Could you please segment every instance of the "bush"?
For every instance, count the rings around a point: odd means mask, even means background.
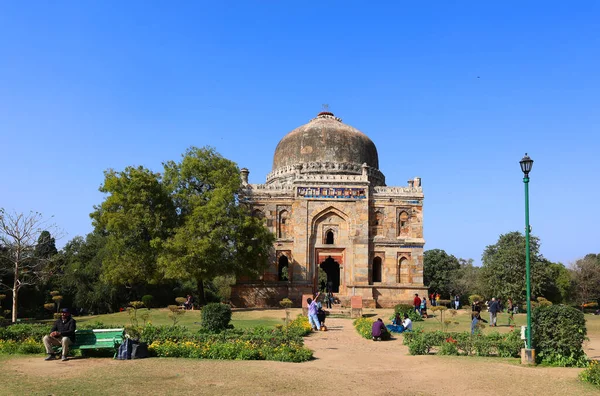
[[[301,314],[299,314],[297,318],[290,322],[287,326],[287,330],[290,335],[295,335],[301,337],[310,334],[312,328],[309,322],[307,317]]]
[[[600,365],[598,361],[595,360],[590,362],[589,366],[583,371],[579,375],[580,380],[590,383],[600,388]]]
[[[543,297],[538,297],[537,300],[537,306],[541,307],[544,306],[549,306],[553,305],[552,302]]]
[[[584,314],[580,311],[571,307],[560,305],[554,305],[550,306],[542,306],[537,308],[532,311],[532,341],[536,351],[536,360],[540,363],[562,366],[573,366],[582,367],[586,365],[587,361],[585,353],[583,352],[582,345],[586,337],[586,330]]]
[[[218,303],[208,303],[202,310],[202,325],[207,331],[214,332],[219,332],[228,328],[232,315],[231,308],[229,305]]]
[[[432,341],[429,339],[425,339],[425,333],[421,329],[411,332],[403,332],[403,344],[409,347],[409,354],[414,355],[425,355],[429,353],[431,346],[427,343]]]
[[[187,300],[187,298],[185,297],[179,297],[175,298],[176,303],[179,305],[183,305]]]
[[[149,309],[152,307],[153,301],[153,296],[151,295],[144,295],[141,300],[145,307]]]
[[[449,355],[454,356],[459,354],[457,345],[457,341],[451,337],[450,337],[444,341],[440,347],[438,354],[441,355]]]
[[[458,333],[437,331],[425,333],[420,329],[413,332],[403,333],[404,339],[404,345],[408,346],[410,355],[422,355],[429,354],[433,347],[438,347],[438,354],[455,355],[461,354],[466,355],[512,357],[519,357],[521,348],[520,331],[515,331],[506,334],[492,333],[488,335],[477,334],[473,335],[467,332]],[[449,343],[454,345],[446,345]]]
[[[41,339],[28,338],[22,341],[6,340],[0,340],[0,354],[40,354],[44,352],[45,348],[41,340]]]
[[[477,294],[474,294],[469,296],[469,302],[471,305],[475,302],[473,301],[483,301],[483,297]]]
[[[370,339],[372,338],[372,326],[374,322],[375,321],[369,318],[365,318],[361,317],[354,320],[353,324],[356,330],[363,338]]]
[[[40,324],[14,324],[8,326],[4,328],[0,328],[0,340],[22,342],[30,338],[41,341],[44,336],[50,333],[51,327],[50,325]]]
[[[394,314],[388,319],[392,320],[394,319],[396,314],[399,314],[401,318],[403,318],[405,313],[408,314],[408,315],[412,322],[419,321],[423,321],[423,318],[417,313],[416,312],[414,306],[409,304],[399,304],[394,307]]]
[[[163,342],[157,341],[149,345],[149,351],[153,356],[168,357],[202,358],[207,359],[234,360],[272,360],[288,362],[301,362],[306,361],[312,358],[312,351],[302,346],[301,344],[293,343],[274,346],[265,344],[260,344],[254,343],[240,339],[229,340],[187,341],[178,343],[168,340]]]

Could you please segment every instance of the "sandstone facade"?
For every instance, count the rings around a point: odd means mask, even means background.
[[[300,306],[302,295],[313,294],[321,287],[318,277],[319,268],[324,269],[335,296],[346,306],[352,296],[361,296],[365,306],[389,307],[401,302],[412,302],[414,293],[427,294],[427,289],[423,284],[423,194],[420,177],[415,178],[403,187],[385,187],[385,178],[378,168],[378,159],[375,145],[366,135],[342,122],[331,113],[322,112],[314,119],[286,135],[277,146],[272,171],[267,177],[267,184],[248,184],[248,169],[242,169],[243,199],[251,206],[254,215],[264,219],[266,226],[277,236],[273,251],[272,264],[258,280],[239,279],[232,289],[232,303],[237,306],[277,306],[281,298],[288,297]]]

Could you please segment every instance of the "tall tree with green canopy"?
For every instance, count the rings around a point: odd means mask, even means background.
[[[433,249],[424,252],[424,282],[429,288],[430,292],[438,292],[445,297],[449,297],[451,293],[456,292],[453,288],[453,281],[460,266],[459,260],[455,256],[447,254],[443,249]]]
[[[257,275],[267,266],[274,237],[264,226],[260,219],[252,217],[248,207],[239,201],[240,179],[239,170],[233,162],[223,157],[212,148],[201,148],[191,147],[183,154],[181,162],[170,161],[164,164],[165,170],[165,183],[171,191],[177,214],[177,226],[172,234],[162,245],[162,250],[158,260],[160,270],[166,278],[186,280],[191,278],[197,281],[199,298],[204,299],[203,281],[222,275]]]
[[[482,266],[481,273],[484,290],[488,297],[511,298],[514,302],[526,300],[526,283],[525,236],[519,232],[511,232],[500,236],[496,244],[487,246],[482,256]],[[530,236],[530,245],[531,291],[532,296],[541,296],[548,279],[548,272],[546,268],[548,263],[539,252],[540,242],[538,237]]]
[[[53,238],[49,231],[46,230],[41,232],[34,250],[35,257],[48,259],[58,253],[55,242],[55,238]]]
[[[545,260],[545,269],[547,273],[545,279],[543,286],[542,295],[550,301],[556,304],[559,303],[567,303],[572,299],[573,289],[573,277],[570,271],[562,263],[555,263]]]
[[[96,232],[106,236],[104,249],[102,279],[114,284],[131,285],[137,283],[151,283],[157,281],[157,260],[162,242],[169,236],[175,226],[176,214],[172,199],[161,179],[161,175],[153,172],[141,166],[137,167],[129,167],[120,172],[108,169],[105,173],[105,180],[99,191],[109,194],[101,205],[95,207],[95,211],[91,215]]]
[[[451,274],[451,279],[450,286],[452,293],[460,296],[464,296],[470,294],[477,294],[481,293],[480,278],[480,273],[481,267],[478,267],[473,264],[473,259],[463,259],[458,259],[460,265],[459,269]]]
[[[110,312],[114,310],[118,300],[119,292],[123,293],[123,287],[110,283],[104,282],[101,278],[103,266],[104,248],[107,241],[107,236],[93,232],[84,237],[78,236],[69,241],[61,251],[57,261],[60,266],[60,272],[53,282],[58,287],[67,295],[72,296],[74,305],[89,312]]]

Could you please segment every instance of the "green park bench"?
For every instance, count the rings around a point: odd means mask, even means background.
[[[113,349],[115,352],[115,357],[118,348],[122,341],[124,336],[124,328],[117,328],[115,329],[105,329],[83,330],[75,330],[75,342],[70,347],[70,349],[78,349],[82,350],[91,349]],[[54,348],[59,352],[63,349],[60,345]]]

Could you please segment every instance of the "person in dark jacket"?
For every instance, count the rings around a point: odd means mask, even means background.
[[[492,298],[492,300],[489,304],[488,306],[488,310],[490,315],[490,321],[489,325],[492,326],[496,327],[497,315],[500,310],[499,302],[495,299],[497,298]]]
[[[51,346],[62,346],[62,356],[61,360],[63,361],[67,360],[68,350],[69,352],[69,346],[75,342],[76,321],[71,316],[68,308],[63,308],[61,311],[61,317],[56,321],[52,327],[50,335],[44,336],[43,341],[48,356],[44,360],[53,360],[56,356]]]

